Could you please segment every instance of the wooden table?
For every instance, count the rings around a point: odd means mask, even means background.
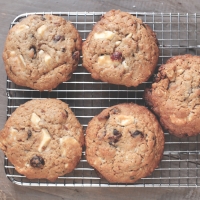
[[[76,0],[70,0],[66,1],[58,0],[46,0],[38,1],[28,0],[24,1],[20,0],[15,1],[7,0],[6,1],[0,0],[0,14],[1,18],[0,23],[0,52],[2,52],[5,40],[9,27],[11,21],[18,15],[27,12],[52,11],[107,11],[111,9],[120,9],[124,11],[153,12],[162,12],[183,13],[187,12],[192,13],[199,12],[200,8],[200,0],[172,0],[164,1],[160,0],[148,1],[136,1],[126,0],[122,1],[116,0],[99,1],[91,0],[80,1]],[[29,187],[23,187],[12,184],[5,176],[3,162],[3,154],[1,151],[0,156],[0,200],[13,199],[46,199],[50,200],[59,199],[94,199],[98,200],[107,199],[149,199],[147,200],[164,199],[168,200],[170,199],[193,200],[200,199],[200,189],[192,188],[65,188]],[[0,73],[0,128],[3,128],[6,118],[6,107],[7,103],[6,90],[6,74],[4,70],[4,65],[2,59],[0,61],[1,66]]]

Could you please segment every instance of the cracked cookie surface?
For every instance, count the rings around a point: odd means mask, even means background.
[[[47,179],[53,181],[58,177],[70,172],[75,168],[81,157],[82,153],[82,147],[84,143],[84,137],[82,127],[67,104],[59,100],[53,99],[45,99],[41,100],[32,100],[22,105],[15,110],[9,118],[0,133],[0,147],[18,172],[30,179],[41,178]]]
[[[88,36],[86,40],[83,44],[82,50],[83,56],[83,65],[91,74],[94,79],[100,80],[114,84],[124,85],[129,87],[132,86],[136,86],[147,80],[153,73],[157,63],[159,55],[159,51],[158,44],[155,33],[151,29],[150,27],[142,22],[142,20],[128,13],[117,10],[111,10],[102,16],[101,20],[94,25],[93,29]]]
[[[162,157],[164,148],[164,134],[155,116],[145,107],[134,104],[125,103],[110,107],[104,110],[98,115],[93,118],[89,123],[86,132],[85,142],[86,144],[86,157],[89,164],[97,170],[100,174],[102,176],[110,182],[127,183],[132,183],[143,177],[150,175],[158,165]]]
[[[56,87],[61,83],[70,79],[78,64],[82,41],[76,29],[70,22],[59,16],[51,15],[30,15],[11,28],[8,34],[5,44],[3,55],[3,59],[5,64],[5,68],[8,76],[12,81],[18,85],[28,87],[42,91],[45,90],[51,90]]]
[[[200,109],[200,87],[199,89],[200,81],[200,57],[187,54],[185,55],[175,56],[171,58],[164,64],[160,66],[158,73],[155,78],[155,80],[151,87],[146,89],[145,92],[144,97],[147,103],[159,118],[161,123],[166,130],[178,137],[198,135],[200,132],[200,121],[199,117]]]

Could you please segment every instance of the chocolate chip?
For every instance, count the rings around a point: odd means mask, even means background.
[[[122,134],[116,129],[113,130],[113,135],[118,136],[120,135],[120,138]]]
[[[158,75],[160,74],[154,74],[153,77],[153,82],[159,82],[161,78],[162,77]]]
[[[54,42],[58,42],[59,40],[62,41],[66,38],[64,36],[56,35],[54,38]]]
[[[121,60],[122,58],[122,53],[120,52],[115,52],[109,57],[113,60]]]
[[[130,179],[133,180],[136,178],[134,176],[130,176]]]
[[[75,60],[79,60],[79,51],[75,51],[72,56],[73,59]]]
[[[140,135],[142,139],[144,136],[145,135],[141,132],[137,130],[133,132],[130,132],[131,136],[135,138],[136,137]]]
[[[36,156],[32,157],[31,161],[30,159],[30,164],[32,167],[36,167],[39,168],[45,165],[45,162],[43,158],[39,156],[35,155]]]
[[[119,114],[120,112],[120,110],[116,107],[115,107],[109,111],[111,112],[109,113],[114,114]]]
[[[31,130],[28,130],[27,132],[28,138],[27,136],[27,141],[32,135],[32,134]]]
[[[118,130],[114,129],[113,130],[113,136],[109,137],[108,136],[109,142],[110,143],[108,144],[113,145],[118,142],[120,138],[122,135]]]
[[[119,140],[119,139],[113,136],[108,138],[109,140],[109,144],[117,143]]]
[[[62,48],[61,51],[64,52],[66,51],[66,48]]]

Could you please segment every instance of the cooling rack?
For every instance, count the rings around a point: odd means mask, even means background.
[[[45,186],[68,187],[200,187],[200,136],[179,139],[165,132],[165,148],[163,158],[158,168],[149,176],[140,180],[133,184],[110,184],[105,180],[98,177],[94,170],[87,162],[85,156],[85,151],[83,151],[81,161],[72,173],[60,177],[54,182],[50,182],[42,179],[30,180],[24,176],[17,173],[13,166],[5,156],[4,160],[4,164],[6,175],[10,181],[17,185],[28,186]],[[70,80],[59,85],[57,88],[50,92],[47,91],[41,92],[27,88],[18,86],[7,79],[7,95],[8,99],[7,108],[7,118],[21,104],[29,100],[36,98],[57,98],[69,104],[71,108],[82,125],[86,129],[88,123],[94,115],[100,113],[103,109],[116,104],[126,102],[133,102],[141,105],[145,105],[143,98],[143,92],[147,85],[151,83],[152,78],[147,82],[145,82],[137,87],[132,87],[128,88],[124,86],[114,85],[93,80],[88,72],[81,65],[82,61],[81,59],[78,68]],[[172,56],[189,53],[195,55],[200,55],[200,14],[160,13],[144,13],[134,12],[133,14],[140,18],[152,28],[156,32],[159,43],[160,55],[158,63],[158,67]],[[41,12],[39,13],[27,13],[17,16],[10,25],[10,28],[28,15],[37,14],[52,14],[61,16],[72,22],[79,32],[84,41],[88,34],[92,29],[93,25],[101,18],[104,12]]]

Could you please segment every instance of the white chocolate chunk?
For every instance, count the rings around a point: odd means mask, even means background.
[[[49,64],[51,60],[51,56],[47,54],[46,54],[44,58],[46,64]]]
[[[103,66],[117,66],[121,63],[120,60],[112,60],[109,55],[105,55],[103,56],[99,56],[98,58],[98,62],[97,60],[98,65]]]
[[[98,59],[98,61],[97,61],[100,66],[107,65],[111,65],[113,62],[109,55],[102,55],[104,56],[99,56]]]
[[[127,71],[129,68],[129,67],[126,62],[125,59],[122,63],[122,64]]]
[[[37,53],[40,55],[41,55],[45,52],[42,50],[41,50]]]
[[[121,42],[122,41],[116,41],[115,44],[115,46],[119,46]]]
[[[19,26],[18,26],[17,30],[15,30],[16,35],[17,34],[21,33],[21,31],[28,29],[29,29],[29,26],[28,26],[24,24],[23,24]]]
[[[11,134],[19,132],[18,131],[18,130],[12,127],[10,127],[10,132]]]
[[[175,74],[173,70],[168,70],[167,69],[166,74],[170,81],[174,81],[176,77],[175,78]]]
[[[135,120],[135,118],[131,116],[119,115],[116,119],[117,124],[122,126],[126,126],[132,124],[134,124]]]
[[[187,117],[187,121],[189,121],[189,122],[193,120],[194,116],[195,115],[191,112]]]
[[[65,168],[68,168],[69,164],[65,164]]]
[[[10,56],[15,56],[16,54],[16,52],[14,51],[10,51]]]
[[[45,25],[43,25],[37,29],[37,33],[40,35],[44,35],[43,34],[47,28],[47,26]]]
[[[24,67],[26,67],[26,64],[22,55],[20,55],[19,58]]]
[[[180,125],[182,125],[186,123],[187,119],[188,118],[179,118],[174,114],[172,115],[170,115],[170,117],[171,123],[172,123],[179,126]]]
[[[51,140],[51,137],[47,129],[42,129],[42,139],[40,144],[38,148],[38,151],[41,152],[46,148]]]
[[[132,33],[131,33],[127,35],[126,38],[131,38],[132,37]]]
[[[181,75],[184,71],[184,69],[178,69],[176,73],[178,74],[176,75]]]
[[[39,116],[34,113],[32,113],[31,118],[31,122],[36,126],[38,126],[39,121],[41,120]]]
[[[16,135],[18,132],[18,130],[12,127],[10,127],[9,131],[10,135],[12,138],[12,139],[16,140]]]
[[[25,164],[26,167],[30,167],[30,164],[28,163]]]
[[[112,40],[112,39],[114,36],[116,34],[111,31],[106,31],[99,33],[95,33],[94,35],[94,39],[107,39]]]
[[[68,148],[75,147],[79,146],[79,144],[75,139],[71,137],[66,136],[62,138],[60,138],[61,151],[61,155],[62,157],[66,157],[68,150],[69,152]]]

